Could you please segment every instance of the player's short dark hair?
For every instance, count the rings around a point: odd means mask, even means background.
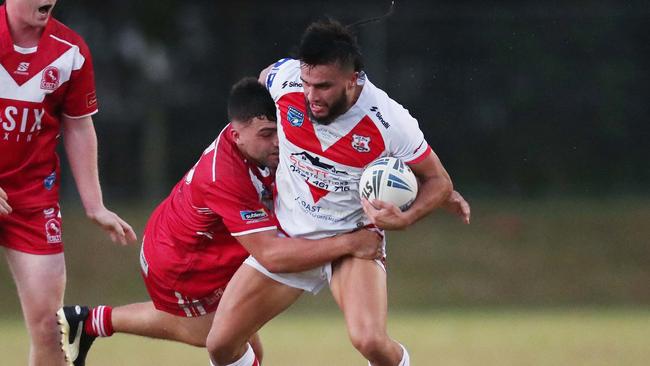
[[[343,67],[352,67],[356,72],[361,71],[363,67],[363,63],[360,49],[355,36],[350,30],[337,21],[332,19],[326,19],[317,21],[308,26],[303,35],[297,53],[298,58],[304,63],[311,66],[337,63]]]
[[[263,116],[272,121],[276,121],[276,109],[275,104],[268,90],[254,77],[245,77],[232,86],[228,101],[228,117],[230,121],[248,122],[254,118]]]

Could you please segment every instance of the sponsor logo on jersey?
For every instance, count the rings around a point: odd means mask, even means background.
[[[49,244],[53,244],[60,243],[62,240],[61,232],[61,228],[58,220],[53,218],[47,221],[45,225],[45,229],[47,241]]]
[[[49,67],[45,68],[43,72],[41,81],[40,88],[46,90],[55,90],[59,86],[60,76],[59,69],[50,65]]]
[[[93,92],[87,94],[86,97],[86,104],[87,108],[89,108],[97,104],[97,99],[96,92],[93,91]]]
[[[43,210],[44,218],[49,219],[47,218],[51,218],[55,216],[55,209],[53,208],[48,208]]]
[[[386,129],[390,128],[390,124],[384,120],[384,119],[382,115],[377,106],[372,106],[370,109],[371,112],[375,113],[375,115]]]
[[[268,219],[268,214],[262,209],[258,209],[260,210],[251,211],[253,210],[248,210],[240,211],[240,215],[243,221],[245,221],[248,223],[256,222],[261,221]]]
[[[290,88],[294,88],[299,87],[297,88],[302,88],[303,84],[299,82],[289,81],[284,81],[282,84],[282,89],[286,88],[287,86]]]
[[[20,62],[17,67],[17,68],[14,73],[17,74],[26,75],[29,73],[27,72],[30,65],[30,63],[28,62]]]
[[[287,113],[287,119],[291,125],[295,127],[299,127],[303,125],[304,119],[304,113],[292,106],[289,106]]]
[[[26,108],[9,105],[4,108],[4,110],[0,109],[0,125],[4,131],[2,139],[6,141],[12,140],[18,142],[24,141],[28,142],[32,140],[32,136],[35,132],[37,134],[41,129],[41,125],[45,110],[42,108]]]
[[[370,144],[370,137],[366,136],[359,135],[353,134],[353,138],[351,144],[353,148],[359,152],[366,153],[370,151],[369,142]]]
[[[334,210],[329,210],[323,206],[312,203],[300,196],[294,198],[294,200],[297,205],[301,210],[303,212],[311,216],[316,219],[326,221],[332,223],[337,223],[343,221],[347,215],[345,212]]]
[[[44,179],[44,186],[47,190],[51,190],[56,180],[56,172],[52,172],[51,174]]]
[[[291,156],[298,156],[301,160],[310,162],[313,166],[321,168],[329,172],[334,173],[348,175],[346,171],[337,170],[335,166],[327,163],[321,162],[319,156],[314,156],[305,151],[298,153],[292,153]]]

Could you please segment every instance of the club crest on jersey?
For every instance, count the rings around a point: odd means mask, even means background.
[[[357,151],[365,153],[370,151],[369,142],[370,144],[370,137],[366,136],[359,135],[353,134],[352,138],[352,147]]]
[[[55,219],[49,219],[45,225],[45,230],[48,244],[54,244],[62,242],[61,228],[60,223]]]
[[[304,113],[292,106],[289,106],[287,113],[287,119],[290,124],[295,127],[299,127],[303,125],[304,119]]]
[[[60,77],[60,73],[58,68],[52,66],[48,66],[50,67],[45,68],[43,72],[40,87],[45,90],[55,90],[59,85]]]

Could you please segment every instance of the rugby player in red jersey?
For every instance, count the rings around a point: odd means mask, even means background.
[[[0,242],[15,282],[30,340],[29,365],[56,365],[60,359],[59,336],[53,315],[62,304],[66,279],[63,249],[61,215],[59,208],[60,165],[56,150],[61,135],[68,160],[87,216],[109,233],[112,240],[124,243],[137,240],[132,228],[119,217],[104,206],[98,177],[97,158],[97,140],[91,116],[98,111],[91,57],[88,47],[81,37],[51,16],[56,0],[7,0],[0,7]]]
[[[80,306],[66,306],[58,312],[64,339],[66,358],[76,366],[84,365],[88,350],[97,336],[106,337],[118,332],[178,341],[204,347],[208,332],[213,325],[214,313],[229,280],[250,253],[273,270],[281,272],[302,271],[345,256],[373,259],[381,255],[381,236],[375,232],[362,230],[321,240],[293,239],[279,236],[280,229],[273,211],[274,174],[278,163],[278,143],[275,105],[268,91],[254,78],[244,78],[232,88],[228,104],[229,123],[206,149],[197,163],[172,190],[169,196],[155,209],[146,226],[140,260],[142,273],[151,301],[117,307],[99,306],[92,309]],[[254,333],[249,339],[259,357],[261,353],[261,343]]]

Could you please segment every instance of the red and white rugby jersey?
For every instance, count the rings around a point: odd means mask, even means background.
[[[78,118],[97,113],[97,105],[91,56],[87,46],[81,37],[53,18],[48,21],[37,47],[28,50],[14,46],[7,23],[5,5],[0,7],[0,186],[7,192],[11,207],[29,207],[52,204],[58,201],[59,175],[59,161],[55,151],[60,129],[61,115]]]
[[[327,126],[310,122],[300,76],[300,61],[291,59],[283,59],[276,63],[267,77],[267,86],[277,105],[279,125],[280,161],[276,176],[276,182],[278,194],[276,201],[276,215],[284,231],[293,236],[304,236],[314,239],[352,230],[369,222],[362,211],[359,194],[359,181],[364,168],[375,159],[386,156],[393,156],[413,165],[427,157],[432,152],[415,119],[400,105],[388,97],[386,93],[376,87],[363,75],[358,82],[363,83],[363,89],[357,101],[349,110]]]
[[[198,251],[206,255],[195,257],[194,261],[205,261],[205,263],[191,263],[192,268],[213,269],[221,267],[238,267],[248,255],[246,251],[234,237],[277,228],[277,223],[273,213],[273,176],[267,168],[261,168],[244,158],[238,149],[230,134],[231,126],[227,125],[214,142],[208,146],[197,163],[173,189],[169,196],[156,208],[149,221],[145,233],[147,241],[152,240],[156,243],[145,250],[145,256],[153,262],[168,263],[163,268],[174,268],[168,264],[176,265],[182,272],[189,253]]]

